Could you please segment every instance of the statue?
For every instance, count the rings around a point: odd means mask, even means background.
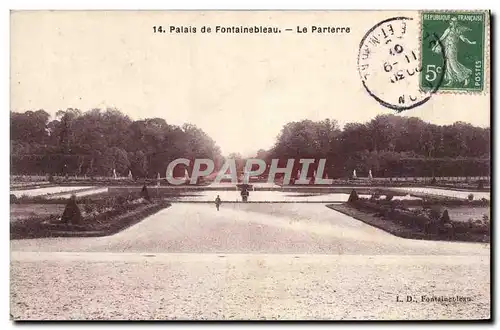
[[[356,171],[354,168],[352,178],[355,179],[357,179],[357,176]]]
[[[237,186],[241,191],[240,196],[241,194],[242,200],[243,202],[247,202],[249,195],[249,190],[251,186],[248,184],[241,184]]]
[[[248,200],[249,195],[249,191],[247,189],[243,189],[241,192],[242,200],[243,202],[247,202]]]
[[[373,178],[371,168],[369,171],[368,177],[371,181]]]
[[[129,170],[128,177],[131,181],[133,178],[133,176],[131,170]]]
[[[114,179],[117,179],[117,176],[116,169],[113,168],[113,175]]]

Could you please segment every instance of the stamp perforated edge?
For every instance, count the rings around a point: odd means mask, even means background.
[[[435,94],[452,94],[475,95],[488,95],[490,92],[490,20],[491,10],[419,10],[418,13],[419,37],[419,50],[420,64],[422,65],[423,58],[422,55],[422,34],[423,30],[422,17],[423,13],[427,12],[448,13],[455,13],[459,12],[466,13],[481,13],[485,15],[484,38],[483,61],[485,65],[483,67],[483,88],[481,91],[473,90],[441,90],[439,87],[435,92]],[[419,86],[422,93],[426,92],[421,89],[420,83]]]

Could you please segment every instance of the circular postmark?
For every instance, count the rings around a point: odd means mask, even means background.
[[[427,102],[439,87],[444,75],[443,71],[436,73],[438,83],[427,89],[420,88],[420,79],[421,65],[419,47],[419,29],[417,24],[412,18],[404,17],[394,17],[383,21],[377,24],[368,31],[360,42],[358,57],[358,70],[363,85],[367,92],[382,105],[399,112],[417,107]]]

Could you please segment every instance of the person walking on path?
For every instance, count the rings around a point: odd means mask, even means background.
[[[217,209],[217,211],[219,211],[220,203],[221,205],[221,200],[219,195],[218,194],[215,200],[215,204]]]

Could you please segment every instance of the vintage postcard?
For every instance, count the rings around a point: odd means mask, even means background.
[[[490,12],[486,10],[353,11],[20,11],[10,13],[10,249],[10,314],[12,320],[365,320],[491,320],[491,290],[490,231],[491,227]]]

